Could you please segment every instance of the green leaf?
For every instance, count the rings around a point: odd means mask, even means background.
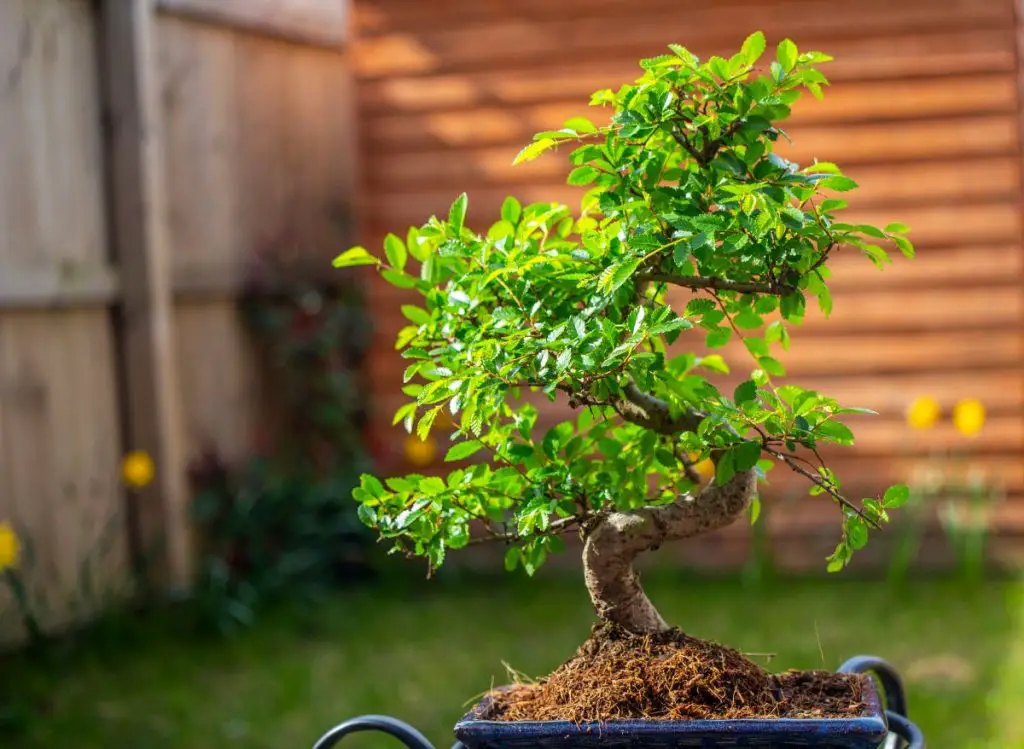
[[[633,258],[610,266],[603,271],[600,276],[598,282],[598,287],[603,293],[611,294],[629,280],[640,264],[640,258]]]
[[[357,246],[346,251],[335,258],[332,262],[333,267],[340,268],[369,265],[380,265],[380,260],[372,255],[363,247]]]
[[[735,449],[730,449],[723,454],[717,463],[715,479],[717,485],[722,486],[735,476],[736,471],[735,458]]]
[[[661,465],[667,468],[673,468],[677,466],[679,462],[674,454],[669,450],[665,448],[658,448],[655,452],[655,458]]]
[[[406,247],[408,252],[413,258],[422,263],[430,253],[430,248],[421,236],[416,227],[410,227],[407,233],[406,242]]]
[[[506,551],[504,558],[504,566],[506,571],[513,571],[519,564],[521,557],[521,551],[519,547],[515,546],[511,546]]]
[[[501,208],[501,218],[514,226],[518,225],[522,212],[522,208],[520,203],[514,196],[508,196],[504,201]]]
[[[385,492],[384,487],[380,480],[371,474],[362,474],[360,478],[360,485],[371,497],[380,499]]]
[[[413,492],[416,488],[416,484],[406,478],[396,477],[386,479],[386,483],[389,489],[395,492]]]
[[[471,456],[483,448],[484,446],[479,440],[471,440],[470,441],[460,442],[452,446],[448,451],[445,457],[445,462],[451,462],[463,460]]]
[[[752,525],[756,524],[761,512],[761,502],[759,496],[755,495],[750,504],[750,524]]]
[[[737,405],[750,401],[756,400],[757,394],[757,385],[751,380],[746,380],[736,387],[734,393],[734,400]]]
[[[798,49],[795,43],[787,38],[780,42],[777,49],[777,58],[783,70],[788,73],[795,67],[798,57]]]
[[[868,543],[868,529],[861,517],[853,516],[847,521],[846,530],[846,534],[849,545],[855,550],[863,548]]]
[[[443,406],[436,406],[425,413],[417,425],[416,432],[421,441],[426,439],[429,434],[432,424],[436,419],[443,407]]]
[[[753,65],[761,56],[764,52],[766,47],[766,41],[764,33],[760,31],[756,31],[747,37],[743,43],[740,52],[741,57],[747,65]]]
[[[816,432],[826,437],[839,444],[846,445],[854,445],[854,434],[846,425],[834,420],[827,420],[822,422],[815,427]]]
[[[408,289],[415,288],[418,282],[414,277],[409,275],[404,272],[393,269],[386,269],[381,272],[381,277],[390,284],[398,288]]]
[[[882,504],[886,509],[894,509],[902,506],[909,500],[910,494],[909,486],[902,484],[898,484],[892,486],[887,489],[883,497]]]
[[[726,345],[732,337],[732,329],[727,327],[718,327],[709,332],[705,340],[705,345],[709,348],[718,348]]]
[[[751,330],[759,328],[763,325],[763,320],[760,316],[749,310],[745,310],[735,316],[733,320],[737,327],[746,330]]]
[[[838,176],[831,176],[822,180],[819,184],[826,188],[841,192],[846,192],[854,189],[858,187],[858,183],[849,177],[836,175]]]
[[[761,443],[754,441],[746,441],[732,448],[729,452],[734,453],[733,461],[737,471],[747,471],[752,469],[756,465],[761,453]]]
[[[421,325],[428,324],[431,319],[430,314],[425,310],[414,305],[401,305],[401,311],[404,316],[416,325]]]
[[[698,358],[695,366],[701,366],[716,372],[723,374],[728,374],[730,370],[726,362],[720,355],[714,354]]]
[[[599,174],[598,170],[590,166],[578,166],[569,173],[567,180],[567,184],[574,186],[582,186],[587,185],[593,182]]]
[[[390,264],[398,270],[404,270],[407,260],[407,253],[405,245],[399,237],[392,233],[388,233],[384,241],[384,247],[386,256]]]
[[[763,356],[758,358],[759,365],[769,374],[773,376],[785,376],[786,371],[781,362],[774,358],[769,356]]]
[[[573,324],[577,337],[581,339],[585,337],[586,333],[586,324],[584,319],[576,315],[573,319]]]
[[[563,126],[566,129],[574,131],[580,134],[591,134],[597,132],[597,127],[587,118],[580,116],[576,116],[566,121]]]
[[[435,495],[446,491],[447,488],[445,483],[440,477],[430,476],[420,480],[418,484],[418,490],[423,493],[429,495]]]
[[[525,147],[518,153],[513,161],[513,165],[517,165],[535,159],[547,150],[559,144],[558,141],[550,138],[544,138],[530,144]]]
[[[816,161],[802,170],[804,173],[813,174],[823,173],[826,174],[834,174],[838,175],[842,173],[840,168],[834,162],[826,162]]]
[[[893,236],[893,240],[903,255],[909,259],[915,258],[915,250],[912,242],[905,237],[899,236]]]
[[[886,264],[891,263],[891,259],[888,254],[880,246],[866,244],[861,247],[862,250],[874,264],[878,268],[883,268]]]
[[[906,234],[910,232],[910,227],[905,224],[898,222],[894,222],[885,226],[884,231],[891,234],[893,233]]]
[[[454,201],[450,208],[449,215],[449,224],[457,237],[463,229],[468,203],[468,195],[464,192]]]

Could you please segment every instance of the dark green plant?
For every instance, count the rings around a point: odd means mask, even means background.
[[[274,395],[267,402],[267,422],[262,453],[231,466],[211,449],[192,465],[193,513],[201,533],[203,557],[198,598],[205,615],[224,630],[249,623],[261,605],[286,598],[315,594],[363,577],[370,572],[369,549],[373,540],[356,515],[349,499],[361,472],[369,469],[370,461],[363,448],[367,398],[360,368],[371,330],[357,294],[351,288],[326,288],[275,262],[264,276],[269,285],[253,284],[245,296],[241,312],[260,355],[266,390]]]
[[[642,61],[643,74],[634,84],[595,93],[590,103],[612,108],[611,124],[601,127],[582,117],[536,136],[515,160],[526,161],[560,146],[571,146],[569,184],[590,186],[577,216],[563,204],[505,201],[499,221],[480,234],[466,225],[467,197],[459,196],[444,219],[434,217],[402,238],[387,235],[382,258],[356,246],[336,258],[337,267],[372,265],[388,283],[420,294],[422,304],[401,307],[410,324],[398,334],[397,346],[409,363],[404,376],[409,401],[394,418],[423,437],[444,409],[457,419],[449,461],[483,455],[485,461],[442,477],[413,475],[385,481],[366,474],[355,493],[361,518],[400,549],[441,565],[448,550],[470,544],[470,523],[508,546],[506,566],[533,572],[571,530],[583,536],[586,583],[599,616],[640,633],[667,626],[642,590],[632,566],[637,553],[722,527],[748,513],[757,519],[757,482],[778,462],[808,479],[811,493],[835,502],[843,530],[828,569],[839,570],[908,496],[903,484],[857,503],[843,493],[839,479],[821,458],[821,446],[853,444],[854,435],[842,418],[869,410],[844,407],[823,393],[779,381],[786,373],[773,349],[790,347],[789,327],[802,321],[808,297],[830,313],[829,263],[842,248],[861,252],[880,268],[891,261],[879,241],[913,255],[905,225],[873,226],[842,222],[843,194],[858,186],[833,163],[794,164],[774,153],[783,122],[804,89],[819,97],[827,80],[816,67],[831,58],[819,52],[802,52],[788,39],[779,43],[775,60],[759,68],[766,38],[756,32],[732,58],[713,57],[703,63],[681,46],[670,45],[670,54]],[[731,369],[721,355],[674,349],[672,345],[718,347],[740,340],[753,361],[748,375],[729,393],[713,382]],[[581,414],[538,435],[536,408],[523,397],[530,392],[564,400]],[[711,458],[716,478],[701,487],[693,462]],[[667,294],[674,286],[690,298]]]

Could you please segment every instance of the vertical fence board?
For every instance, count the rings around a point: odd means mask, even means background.
[[[154,18],[149,0],[129,0],[100,4],[105,93],[111,124],[108,154],[111,174],[109,195],[112,220],[112,240],[121,269],[122,357],[127,398],[125,415],[128,445],[150,453],[157,466],[155,481],[140,491],[134,519],[140,553],[166,586],[186,587],[192,565],[180,413],[181,409],[173,330],[170,265],[161,118],[157,88]]]
[[[60,628],[94,611],[105,594],[123,586],[127,543],[121,494],[116,483],[119,450],[111,318],[105,308],[38,312],[0,313],[0,521],[11,520],[24,538],[25,554],[20,565],[44,629]],[[89,0],[14,0],[0,4],[0,227],[0,271],[71,271],[106,264],[106,250],[95,12]],[[20,633],[11,598],[0,596],[0,642]],[[82,591],[84,565],[95,567],[96,582],[91,591]]]

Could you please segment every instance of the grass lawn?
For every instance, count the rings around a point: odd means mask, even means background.
[[[360,591],[331,600],[313,617],[282,610],[266,616],[256,628],[225,642],[199,642],[174,635],[171,626],[124,632],[122,645],[87,647],[51,671],[18,660],[0,664],[2,685],[43,700],[46,710],[12,740],[0,740],[4,748],[74,746],[81,749],[211,749],[228,746],[283,749],[308,747],[322,731],[348,717],[371,712],[391,714],[413,723],[441,749],[452,745],[451,728],[469,698],[504,679],[503,660],[527,674],[540,675],[556,667],[585,637],[592,619],[582,586],[576,577],[551,576],[532,586],[510,577],[419,581]],[[992,582],[970,588],[950,582],[916,582],[899,595],[881,584],[839,579],[745,586],[736,581],[698,580],[680,574],[650,573],[644,582],[666,617],[696,635],[722,641],[750,652],[774,652],[773,668],[837,666],[854,653],[873,653],[891,660],[907,678],[912,716],[925,731],[930,747],[959,749],[1024,747],[1024,583]],[[346,740],[344,747],[398,746],[388,740],[359,735]]]

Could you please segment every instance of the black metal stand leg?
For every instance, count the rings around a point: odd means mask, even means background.
[[[331,749],[344,737],[352,733],[363,731],[378,731],[391,735],[398,739],[409,749],[434,749],[429,741],[416,729],[404,722],[387,716],[375,715],[365,715],[343,722],[326,733],[314,744],[313,749]]]
[[[844,663],[839,669],[839,673],[857,673],[874,675],[881,684],[884,694],[886,716],[890,731],[898,736],[906,742],[907,749],[926,749],[924,736],[918,727],[909,720],[906,697],[901,678],[892,666],[880,658],[869,656],[857,656]]]

